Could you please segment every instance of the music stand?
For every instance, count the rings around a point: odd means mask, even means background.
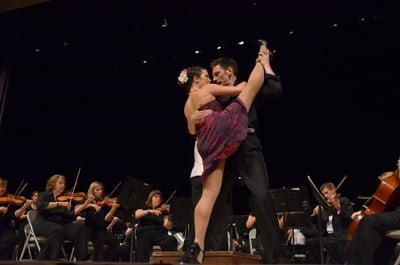
[[[328,216],[331,215],[335,214],[335,209],[328,204],[323,195],[322,195],[317,187],[312,180],[310,176],[307,176],[309,182],[310,182],[312,189],[312,194],[318,203],[319,210],[318,219],[318,230],[320,245],[320,250],[321,264],[324,264],[323,248],[322,231],[321,207],[327,212]]]
[[[118,197],[119,203],[122,207],[123,213],[126,219],[130,214],[131,219],[135,221],[134,214],[137,209],[143,208],[148,195],[152,188],[149,184],[145,183],[140,179],[130,176],[126,176],[123,181],[120,193]],[[133,258],[134,232],[131,236],[130,255],[130,262],[133,262]]]
[[[121,186],[121,189],[119,197],[119,201],[120,205],[132,212],[133,212],[144,207],[144,204],[152,188],[150,185],[137,178],[129,176],[126,176]]]
[[[270,190],[273,200],[275,209],[278,215],[283,215],[285,219],[285,228],[292,229],[293,233],[295,228],[299,228],[307,226],[308,222],[309,208],[309,199],[306,186],[302,186],[298,187],[288,188]],[[296,257],[295,242],[294,235],[291,243],[292,245],[291,257],[294,261]]]
[[[318,204],[324,208],[328,215],[332,215],[335,214],[335,209],[331,206],[329,204],[325,199],[323,195],[322,195],[317,187],[312,180],[310,176],[307,176],[309,182],[310,182],[312,189],[312,193],[313,197],[317,200]]]
[[[190,218],[190,214],[193,210],[193,206],[192,202],[190,198],[179,197],[175,197],[171,200],[170,205],[170,213],[172,216],[174,227],[177,231],[184,230],[180,232],[185,232],[185,237],[187,231],[186,231],[191,219]]]

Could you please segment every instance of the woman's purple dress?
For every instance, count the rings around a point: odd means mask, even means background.
[[[213,110],[212,114],[208,115],[201,123],[197,125],[196,130],[198,141],[197,145],[199,153],[203,160],[204,170],[201,179],[202,183],[209,176],[211,172],[215,170],[220,161],[225,160],[233,154],[244,140],[246,138],[248,129],[248,116],[247,111],[243,103],[240,99],[234,99],[225,109],[216,99],[202,106],[200,110],[209,109]]]

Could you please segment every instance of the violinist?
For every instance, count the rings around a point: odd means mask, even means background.
[[[255,248],[258,254],[262,255],[263,251],[263,246],[261,241],[261,237],[259,235],[259,229],[257,226],[259,225],[256,223],[256,219],[254,211],[250,212],[245,223],[245,226],[248,231],[249,231],[254,228],[256,229],[256,238],[254,244],[255,242]],[[285,226],[285,216],[283,215],[277,215],[278,225],[280,230],[283,231],[283,230]]]
[[[310,223],[314,228],[314,233],[312,238],[306,238],[306,247],[308,251],[307,260],[308,258],[308,263],[319,263],[321,259],[320,254],[320,240],[318,234],[318,222],[320,217],[321,225],[321,232],[323,248],[326,249],[330,263],[339,264],[343,264],[345,260],[344,254],[347,243],[347,228],[352,221],[351,216],[353,209],[349,199],[345,197],[341,197],[337,194],[335,184],[328,182],[321,185],[320,190],[325,199],[333,209],[333,214],[329,215],[327,211],[320,206],[315,207],[311,215]]]
[[[47,180],[46,187],[46,191],[39,194],[37,205],[38,214],[36,220],[33,221],[33,227],[36,234],[47,238],[46,245],[42,248],[37,257],[38,260],[57,260],[62,245],[65,239],[72,241],[75,248],[74,254],[77,260],[84,260],[86,257],[87,246],[85,233],[83,224],[73,223],[76,215],[87,207],[90,202],[87,200],[82,204],[77,207],[73,208],[70,201],[58,201],[57,198],[65,192],[66,179],[63,175],[55,174]]]
[[[160,190],[154,190],[149,193],[144,209],[139,209],[135,211],[135,218],[139,224],[136,230],[136,234],[137,242],[136,240],[135,262],[148,262],[150,257],[150,253],[152,249],[152,246],[156,245],[160,246],[163,251],[177,251],[177,240],[172,236],[168,235],[168,230],[171,230],[172,226],[172,222],[168,216],[167,207],[162,207],[162,196]]]
[[[22,207],[15,211],[15,216],[17,219],[16,226],[18,233],[18,244],[20,248],[18,248],[22,250],[25,239],[25,235],[24,228],[27,223],[27,217],[26,213],[31,210],[37,210],[37,202],[39,194],[39,192],[37,191],[33,191],[29,200],[28,198],[25,203],[24,203]]]
[[[7,260],[11,259],[11,256],[14,248],[18,241],[16,230],[12,226],[12,221],[14,217],[14,210],[12,204],[9,208],[10,203],[0,204],[0,260]],[[0,176],[0,198],[6,198],[8,194],[7,189],[8,181]]]
[[[26,213],[30,210],[37,210],[37,201],[39,196],[39,192],[38,191],[34,191],[31,195],[31,198],[26,200],[22,207],[15,211],[15,215],[18,219],[23,220],[27,219],[26,218]]]
[[[346,259],[348,264],[363,264],[367,265],[374,264],[389,264],[388,262],[392,257],[395,248],[397,244],[397,241],[385,236],[385,233],[390,230],[400,229],[400,210],[398,206],[397,209],[391,211],[381,212],[372,215],[368,215],[362,218],[354,235],[347,251]],[[400,180],[399,168],[400,170],[400,159],[398,162],[398,169],[394,172],[389,172],[392,174],[383,174],[380,176],[389,175],[394,175]],[[353,218],[361,214],[361,210],[353,214]]]
[[[120,205],[114,200],[112,204],[108,204],[109,200],[103,196],[104,186],[100,181],[95,181],[90,184],[87,195],[91,202],[85,210],[85,228],[87,239],[94,243],[93,258],[94,261],[117,261],[118,256],[117,256],[119,241],[111,232],[106,231],[108,221],[109,222],[119,218],[114,216],[115,212]],[[104,245],[107,245],[107,250],[105,254]]]

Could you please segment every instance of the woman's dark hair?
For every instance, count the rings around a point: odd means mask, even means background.
[[[183,69],[180,74],[178,78],[178,85],[183,88],[186,92],[189,92],[194,80],[194,77],[200,77],[203,70],[205,70],[205,68],[201,66],[192,66],[185,69]]]
[[[152,190],[149,194],[147,199],[145,203],[146,208],[151,208],[149,209],[153,208],[152,202],[152,198],[156,195],[160,195],[158,196],[162,197],[162,195],[161,191],[157,190]]]

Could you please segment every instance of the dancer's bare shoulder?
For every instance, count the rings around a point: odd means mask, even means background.
[[[200,90],[199,91],[191,92],[189,95],[184,107],[184,113],[187,120],[188,120],[195,111],[200,109],[203,106],[209,102],[213,101],[215,98],[214,96],[210,94]]]

